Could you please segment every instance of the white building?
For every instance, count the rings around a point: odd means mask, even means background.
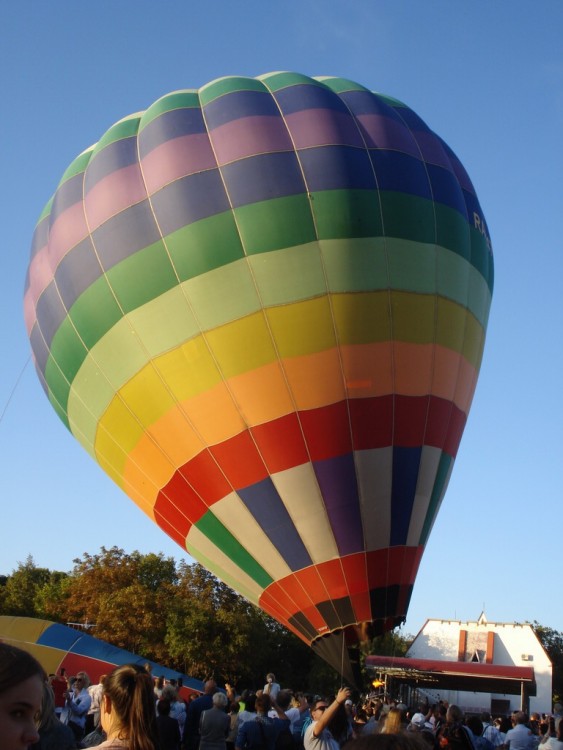
[[[468,622],[428,619],[407,651],[407,658],[422,659],[451,663],[468,662],[507,667],[532,667],[535,686],[535,695],[530,695],[528,706],[522,706],[523,696],[513,694],[435,689],[425,689],[431,702],[440,699],[459,705],[464,711],[475,712],[488,711],[495,715],[507,714],[511,711],[523,707],[530,712],[552,712],[552,663],[529,624],[507,623],[489,623],[483,612],[477,622]]]

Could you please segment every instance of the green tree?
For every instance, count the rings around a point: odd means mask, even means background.
[[[50,583],[53,574],[46,568],[40,568],[36,566],[33,558],[30,554],[24,563],[19,562],[17,567],[7,579],[5,584],[2,588],[2,613],[8,615],[34,617],[38,615],[37,606],[37,601],[43,587]]]
[[[553,703],[563,701],[563,632],[558,631],[534,621],[532,627],[541,644],[547,653],[552,663]]]

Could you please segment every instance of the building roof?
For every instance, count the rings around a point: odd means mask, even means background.
[[[372,655],[366,658],[366,667],[372,671],[387,675],[409,685],[438,689],[507,694],[520,694],[523,687],[529,696],[536,696],[536,686],[534,669],[530,667],[507,666],[474,662],[445,661],[415,658],[378,656]]]

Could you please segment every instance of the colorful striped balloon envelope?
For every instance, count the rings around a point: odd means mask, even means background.
[[[163,666],[89,635],[82,630],[46,620],[36,618],[12,616],[0,616],[0,641],[28,651],[40,662],[47,674],[58,674],[63,667],[69,677],[81,670],[86,671],[91,681],[96,684],[102,675],[108,674],[117,666],[133,663],[142,666],[148,665],[155,676],[161,676],[168,680],[182,678],[181,696],[187,699],[192,694],[203,693],[204,687],[203,682]]]
[[[404,620],[419,561],[448,483],[473,396],[481,360],[493,283],[493,260],[486,222],[470,179],[451,149],[405,104],[342,78],[312,78],[293,73],[270,73],[257,78],[228,77],[162,97],[144,112],[120,120],[70,165],[36,226],[25,293],[25,317],[39,377],[58,416],[112,479],[172,538],[216,575],[314,647],[340,669],[343,640],[391,629]]]

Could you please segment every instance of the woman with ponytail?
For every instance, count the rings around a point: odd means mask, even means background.
[[[101,724],[107,738],[98,748],[122,748],[126,750],[158,750],[153,682],[151,677],[140,665],[128,664],[117,667],[103,680],[103,693],[101,703]]]

